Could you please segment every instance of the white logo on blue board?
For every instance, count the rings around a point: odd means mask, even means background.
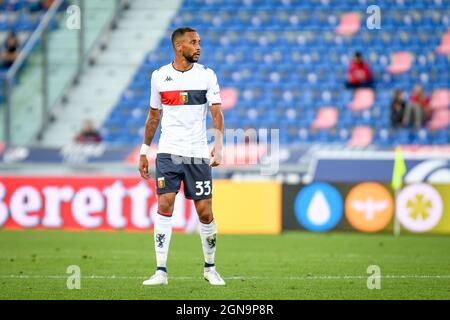
[[[294,207],[296,217],[299,223],[308,230],[321,232],[329,230],[335,227],[341,219],[343,215],[343,201],[341,196],[337,190],[331,185],[324,183],[314,183],[300,190],[296,198]]]
[[[429,160],[421,162],[409,170],[405,177],[405,183],[409,184],[413,183],[426,182],[438,184],[441,183],[448,183],[450,180],[450,161],[438,159],[436,160]]]

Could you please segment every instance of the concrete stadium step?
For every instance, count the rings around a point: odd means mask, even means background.
[[[95,64],[84,69],[78,85],[71,88],[66,92],[67,102],[56,107],[54,111],[56,121],[48,125],[44,133],[42,145],[61,146],[71,142],[81,127],[83,120],[91,119],[97,127],[101,126],[118,101],[145,57],[151,50],[157,46],[161,38],[165,33],[172,17],[176,13],[181,2],[180,0],[159,1],[133,0],[130,4],[130,8],[122,12],[116,29],[112,31],[106,44],[106,49],[102,51],[98,50],[94,56]]]

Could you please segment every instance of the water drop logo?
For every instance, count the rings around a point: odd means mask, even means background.
[[[321,191],[317,191],[313,196],[310,204],[307,209],[307,219],[316,225],[321,225],[325,223],[330,219],[331,213],[330,208],[325,197]]]
[[[343,215],[343,201],[338,191],[331,185],[324,183],[313,183],[300,191],[295,200],[295,214],[298,222],[308,230],[322,232],[332,229],[339,223]]]

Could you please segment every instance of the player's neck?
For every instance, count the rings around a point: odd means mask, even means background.
[[[182,72],[190,70],[193,66],[193,63],[188,62],[186,59],[182,58],[174,58],[176,59],[172,62],[172,66],[178,71],[180,71]]]

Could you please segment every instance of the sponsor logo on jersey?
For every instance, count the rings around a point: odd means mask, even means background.
[[[173,79],[169,76],[167,76],[165,80],[164,81],[164,82],[173,81]]]

